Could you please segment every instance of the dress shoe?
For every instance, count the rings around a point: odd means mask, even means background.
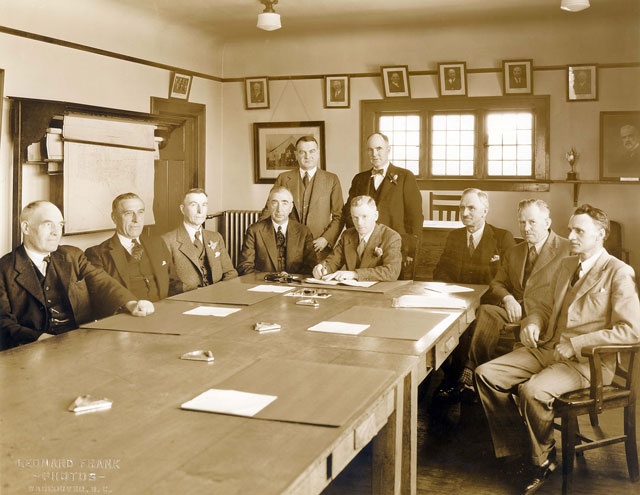
[[[525,488],[524,495],[532,495],[537,492],[551,474],[557,468],[556,455],[556,451],[554,447],[550,452],[548,457],[542,465],[535,468],[531,480]]]
[[[452,403],[459,402],[459,388],[457,383],[456,385],[445,388],[440,389],[436,394],[438,399],[445,403]]]
[[[458,389],[458,396],[460,399],[460,401],[466,404],[474,404],[479,402],[478,394],[473,386],[467,385],[459,382]]]

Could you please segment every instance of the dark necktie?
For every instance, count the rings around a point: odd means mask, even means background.
[[[43,257],[43,264],[44,272],[42,272],[46,275],[48,267],[51,261],[50,255],[46,255],[48,256]]]
[[[200,231],[198,230],[195,234],[193,243],[199,253],[202,251],[203,247],[202,240],[201,242],[200,235]]]
[[[302,181],[305,189],[305,191],[308,186],[310,181],[310,179],[309,175],[306,171],[305,173]]]
[[[475,250],[473,239],[473,237],[471,236],[469,236],[468,243],[468,247],[469,257],[472,257]]]
[[[136,239],[132,239],[132,249],[131,254],[133,258],[137,261],[141,261],[143,254],[143,248],[140,244]]]
[[[356,250],[357,252],[358,258],[361,259],[364,253],[366,246],[366,242],[365,238],[360,238],[360,240]]]
[[[282,227],[279,225],[276,234],[276,245],[278,249],[278,271],[281,272],[285,271],[285,257],[286,241],[284,233],[282,231]]]
[[[527,258],[525,264],[522,285],[524,287],[532,271],[538,256],[534,245],[530,245],[529,248]]]
[[[581,263],[579,262],[577,267],[572,277],[571,282],[571,287],[574,287],[575,285],[578,281],[580,279]]]

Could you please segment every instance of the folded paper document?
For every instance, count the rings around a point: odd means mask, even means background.
[[[182,404],[180,408],[190,410],[246,416],[253,416],[259,412],[272,402],[277,399],[277,396],[250,393],[234,390],[210,389],[192,399]]]
[[[413,295],[409,294],[393,298],[392,307],[397,308],[424,308],[459,309],[464,309],[468,306],[465,300],[450,296],[444,295]]]
[[[212,307],[214,306],[200,306],[191,310],[184,312],[185,315],[208,316],[225,317],[240,310],[240,308]]]
[[[84,413],[103,410],[110,409],[112,406],[112,401],[106,398],[98,399],[89,395],[83,395],[76,398],[69,407],[69,411],[76,413]]]
[[[473,292],[472,288],[440,282],[427,282],[425,284],[426,288],[432,291],[443,293],[454,293],[469,292]]]
[[[267,292],[282,293],[287,292],[293,290],[293,288],[285,286],[267,285],[259,285],[248,289],[249,291],[258,292]]]
[[[331,286],[342,285],[356,287],[363,287],[367,288],[372,286],[376,284],[376,281],[368,281],[348,280],[344,280],[340,281],[332,279],[333,280],[325,280],[313,278],[308,278],[304,279],[305,284],[306,283],[328,285],[333,285]]]
[[[311,331],[355,335],[359,334],[371,326],[368,324],[358,324],[342,322],[324,321],[312,326],[307,330]]]

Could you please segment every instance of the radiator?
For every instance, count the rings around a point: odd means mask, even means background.
[[[227,248],[234,267],[238,264],[247,228],[258,220],[261,212],[257,210],[228,210],[223,213],[222,230]]]

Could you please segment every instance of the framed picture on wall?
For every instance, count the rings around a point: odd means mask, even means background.
[[[341,75],[337,76],[324,76],[324,108],[350,108],[350,80],[348,75]]]
[[[635,181],[640,179],[640,111],[619,111],[617,112],[600,112],[600,180],[618,180],[623,181],[628,180]]]
[[[441,96],[463,95],[467,96],[466,62],[453,62],[449,63],[438,63],[439,85],[439,91]]]
[[[318,144],[320,156],[319,167],[325,171],[325,158],[324,121],[307,121],[305,122],[269,122],[253,124],[254,136],[254,157],[255,183],[273,184],[280,173],[298,167],[298,163],[295,152],[297,140],[304,136],[313,136]]]
[[[171,72],[170,84],[169,93],[169,98],[188,100],[190,92],[192,81],[192,76],[178,73],[174,72]]]
[[[255,78],[245,78],[245,109],[269,109],[269,94],[268,77],[257,77]]]
[[[597,67],[594,63],[589,65],[569,65],[567,68],[567,100],[572,102],[575,101],[594,101],[598,99]]]
[[[503,60],[503,78],[504,82],[503,86],[505,95],[512,94],[532,94],[533,90],[532,59],[526,59],[524,60]]]
[[[384,92],[384,96],[388,98],[410,98],[410,89],[408,73],[408,66],[404,65],[405,66],[393,66],[381,67],[381,73]]]

